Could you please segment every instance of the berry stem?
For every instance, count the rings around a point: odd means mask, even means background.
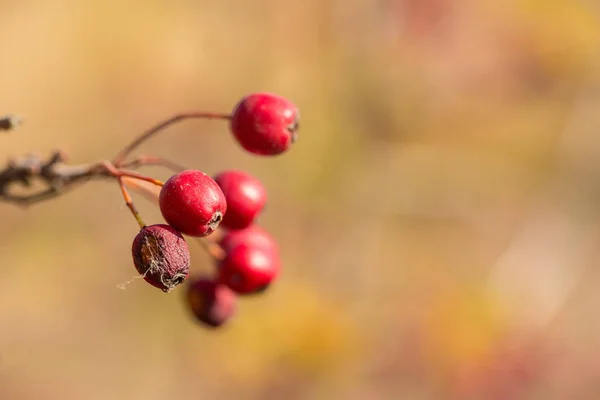
[[[139,168],[143,166],[162,166],[175,172],[180,172],[186,170],[187,168],[173,161],[166,158],[148,155],[139,155],[134,159],[126,163],[123,163],[121,167],[125,169],[133,170]]]
[[[161,181],[148,176],[131,171],[118,170],[118,171],[117,175],[115,175],[117,178],[128,177],[148,182],[161,187],[165,184]]]
[[[129,209],[138,223],[140,227],[140,229],[145,227],[146,225],[142,219],[140,214],[135,206],[131,197],[123,181],[123,176],[117,177],[122,194],[126,204]]]
[[[210,256],[219,261],[225,258],[225,252],[220,245],[209,238],[198,238],[198,243],[208,252]]]
[[[119,166],[123,163],[129,154],[149,138],[173,124],[189,119],[213,119],[230,120],[231,116],[227,114],[203,112],[186,112],[182,113],[176,114],[156,124],[156,125],[145,131],[119,152],[113,161],[114,165]]]
[[[105,161],[98,165],[105,170],[108,175],[116,178],[127,177],[139,180],[148,182],[161,187],[165,184],[161,181],[153,178],[133,171],[124,170],[116,167],[114,164],[108,161]]]
[[[123,179],[125,185],[147,198],[146,199],[154,204],[158,200],[159,194],[157,191],[153,190],[154,186],[145,185],[143,181],[137,180],[125,177]]]

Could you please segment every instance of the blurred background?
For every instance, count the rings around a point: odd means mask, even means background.
[[[269,191],[271,201],[260,223],[280,241],[285,273],[266,295],[242,300],[237,317],[224,329],[210,332],[194,322],[184,306],[181,288],[167,295],[138,280],[121,290],[117,286],[135,276],[129,248],[138,229],[113,182],[92,182],[60,198],[25,209],[0,203],[0,399],[183,399],[345,399],[600,399],[600,134],[600,2],[592,0],[341,0],[274,1],[106,0],[0,0],[0,112],[21,114],[24,126],[2,137],[1,158],[36,153],[45,156],[58,147],[70,154],[73,164],[110,158],[138,133],[173,113],[188,110],[229,111],[244,94],[268,90],[292,99],[302,112],[300,138],[292,150],[279,158],[260,158],[242,152],[221,121],[189,121],[173,127],[144,146],[140,153],[159,154],[211,174],[227,168],[242,168],[262,178]],[[213,268],[201,247],[190,241],[195,276]],[[148,224],[163,222],[156,205],[137,195],[135,200]],[[150,167],[145,171],[165,180],[170,172]]]

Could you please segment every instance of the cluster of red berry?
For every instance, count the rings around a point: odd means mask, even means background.
[[[170,177],[162,186],[158,201],[161,213],[167,224],[146,225],[139,219],[141,229],[133,241],[132,250],[134,265],[145,281],[167,293],[188,279],[190,271],[190,253],[184,235],[192,237],[207,237],[220,228],[221,238],[211,243],[219,250],[209,252],[215,257],[216,273],[214,277],[195,277],[190,279],[187,286],[186,299],[189,309],[200,322],[213,327],[221,326],[235,314],[237,296],[262,292],[278,277],[280,270],[280,256],[277,244],[270,234],[255,223],[265,206],[268,194],[260,180],[240,170],[226,170],[212,177],[199,170],[185,170]],[[235,107],[229,119],[231,131],[239,144],[248,152],[264,156],[278,155],[286,151],[296,139],[299,117],[297,108],[287,99],[268,93],[256,93],[244,97]]]

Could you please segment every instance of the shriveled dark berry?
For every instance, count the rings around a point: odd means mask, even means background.
[[[133,240],[132,253],[134,264],[137,270],[149,284],[167,293],[183,282],[189,276],[190,254],[188,246],[182,235],[169,225],[157,224],[142,228]]]

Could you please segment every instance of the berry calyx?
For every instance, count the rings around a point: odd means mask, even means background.
[[[238,230],[228,230],[219,241],[219,244],[226,253],[235,247],[241,244],[245,244],[256,247],[263,247],[268,250],[277,253],[279,252],[277,243],[273,237],[264,229],[257,225],[252,225],[244,229]]]
[[[244,149],[251,153],[264,156],[280,154],[287,150],[297,139],[299,124],[299,111],[293,103],[283,97],[274,94],[262,92],[248,95],[241,99],[236,105],[232,113],[230,124],[231,131],[238,142]]]
[[[227,170],[216,175],[214,179],[221,189],[226,199],[227,205],[227,211],[220,225],[232,229],[242,229],[247,227],[253,223],[265,207],[267,200],[267,192],[261,181],[249,174],[239,170]]]
[[[132,249],[133,262],[137,271],[141,274],[145,281],[167,293],[183,282],[188,277],[190,264],[190,254],[188,246],[182,235],[170,226],[161,224],[143,227],[133,240]]]
[[[159,206],[164,219],[177,230],[186,235],[200,237],[209,235],[219,226],[227,209],[226,199],[218,184],[209,175],[197,170],[186,170],[170,177],[165,183],[161,190],[159,197]]]
[[[267,289],[270,284],[278,277],[280,270],[280,262],[278,254],[273,249],[245,244],[240,244],[226,251],[226,256],[218,263],[218,278],[219,282],[226,285],[238,294],[248,294],[261,292]]]
[[[223,325],[235,315],[237,307],[237,295],[227,287],[215,281],[203,278],[199,278],[191,282],[188,286],[186,296],[187,304],[190,311],[198,321],[208,326],[216,328]]]

